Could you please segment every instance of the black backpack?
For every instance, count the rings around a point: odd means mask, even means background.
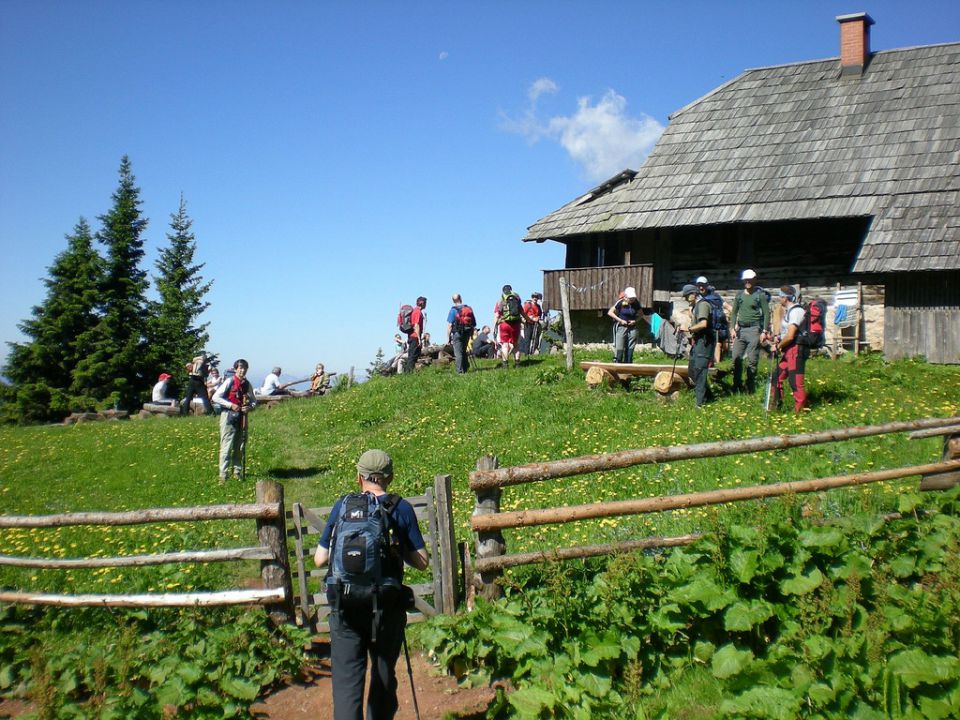
[[[328,589],[339,590],[341,602],[365,603],[370,601],[385,588],[399,589],[402,585],[403,563],[398,543],[393,543],[391,537],[392,515],[401,498],[393,493],[378,497],[370,493],[350,493],[341,499],[340,510],[331,536],[330,555],[326,584]]]
[[[729,324],[723,306],[723,300],[712,288],[707,295],[703,296],[703,300],[707,301],[711,307],[711,317],[710,322],[711,326],[716,332],[717,342],[723,342],[729,339]]]
[[[500,316],[501,322],[511,323],[520,320],[522,311],[521,300],[520,296],[515,293],[503,297],[500,306]]]

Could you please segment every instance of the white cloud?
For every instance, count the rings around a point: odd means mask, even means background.
[[[449,53],[446,51],[442,51],[439,53],[438,60],[441,61],[441,62],[445,60],[449,57]]]
[[[627,115],[627,100],[611,88],[596,104],[592,104],[590,96],[578,98],[576,112],[570,116],[557,116],[545,121],[538,119],[537,100],[545,93],[556,93],[559,87],[549,78],[540,78],[533,83],[528,91],[529,104],[521,117],[515,119],[502,114],[501,129],[523,135],[532,143],[544,138],[552,139],[560,144],[591,180],[604,180],[629,167],[635,169],[639,167],[664,130],[663,126],[653,118],[642,113],[637,118]]]
[[[533,83],[528,91],[528,96],[532,105],[535,105],[541,94],[548,93],[554,93],[558,91],[558,87],[552,79],[544,77],[538,79]]]

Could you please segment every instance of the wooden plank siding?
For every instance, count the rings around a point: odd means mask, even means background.
[[[653,306],[653,265],[622,265],[614,266],[544,270],[544,306],[549,309],[557,309],[561,308],[559,280],[562,275],[568,281],[570,307],[571,311],[584,310],[606,310],[615,302],[620,292],[626,287],[631,286],[636,289],[639,302],[642,307],[649,308]]]
[[[886,305],[884,315],[885,334],[884,353],[887,360],[921,356],[925,356],[929,362],[943,364],[960,364],[960,272],[943,272],[939,273],[895,273],[888,277]]]

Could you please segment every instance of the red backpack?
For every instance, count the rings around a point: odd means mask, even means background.
[[[469,305],[463,304],[456,315],[456,329],[460,331],[473,331],[476,326],[474,311]]]
[[[414,325],[412,320],[413,306],[405,304],[401,306],[398,314],[397,323],[399,329],[406,334],[411,334],[414,330]]]
[[[797,343],[813,349],[820,348],[825,345],[825,332],[826,302],[821,298],[816,298],[802,305],[804,312],[804,318],[798,330]]]

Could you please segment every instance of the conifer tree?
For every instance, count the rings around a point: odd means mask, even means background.
[[[386,368],[385,355],[382,347],[378,347],[374,360],[371,362],[367,371],[367,377],[370,379],[378,375],[382,375]]]
[[[61,418],[73,409],[83,409],[84,402],[67,396],[74,369],[92,350],[85,345],[92,329],[99,323],[99,292],[104,263],[94,247],[90,227],[82,216],[71,234],[66,235],[67,248],[56,257],[44,282],[47,292],[43,303],[32,308],[32,317],[17,325],[30,341],[23,343],[10,343],[10,349],[4,373],[13,383],[11,402],[17,407],[20,420],[49,420]]]
[[[107,213],[99,217],[102,226],[97,235],[98,241],[105,246],[104,272],[100,290],[102,309],[100,321],[85,339],[93,349],[92,353],[79,363],[74,373],[73,390],[128,410],[135,407],[149,388],[144,350],[147,312],[145,292],[148,284],[146,272],[139,266],[144,255],[142,234],[148,222],[141,214],[140,189],[136,186],[129,158],[122,156],[119,172],[119,185],[112,197],[113,205]]]
[[[155,265],[159,273],[153,278],[160,300],[150,304],[149,336],[151,365],[155,372],[166,371],[178,378],[180,369],[204,348],[210,338],[207,332],[208,323],[197,324],[198,318],[210,304],[203,299],[213,283],[203,281],[200,272],[205,264],[194,264],[196,241],[191,229],[193,221],[187,214],[185,201],[181,195],[178,212],[171,215],[170,227],[172,232],[167,234],[169,245],[163,248]]]

